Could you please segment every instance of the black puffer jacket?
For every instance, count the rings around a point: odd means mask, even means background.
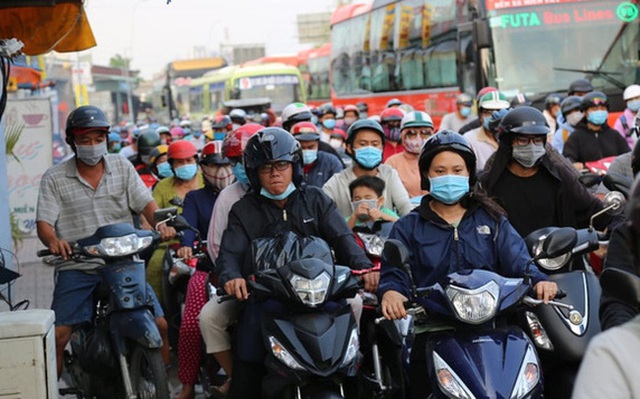
[[[630,222],[626,222],[619,225],[613,232],[610,239],[608,247],[607,255],[604,266],[605,269],[614,268],[620,269],[631,273],[640,276],[640,247],[639,242],[640,238],[633,229]],[[620,325],[632,319],[640,313],[640,308],[635,304],[627,303],[619,299],[615,292],[610,292],[603,287],[600,304],[600,323],[603,330]]]
[[[596,161],[607,157],[616,156],[630,151],[630,148],[626,140],[617,131],[612,129],[606,124],[602,126],[602,130],[598,131],[590,130],[586,122],[583,120],[576,126],[574,131],[567,140],[564,146],[563,155],[572,162],[585,162]]]
[[[228,226],[223,234],[219,255],[216,261],[216,268],[219,274],[219,285],[223,286],[229,280],[241,277],[245,278],[254,272],[251,248],[252,239],[274,237],[286,231],[291,231],[301,236],[314,236],[324,239],[334,251],[338,264],[349,266],[354,269],[370,268],[372,265],[362,248],[358,245],[352,232],[330,198],[319,189],[307,186],[294,191],[289,197],[284,208],[280,208],[272,201],[256,193],[250,193],[234,204],[229,214]]]

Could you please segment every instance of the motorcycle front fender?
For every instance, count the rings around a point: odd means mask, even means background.
[[[113,339],[114,347],[118,354],[127,354],[127,349],[126,340],[129,339],[136,342],[143,347],[152,348],[160,348],[162,345],[162,339],[155,321],[154,317],[149,309],[143,308],[130,311],[112,313],[110,317],[110,328]]]

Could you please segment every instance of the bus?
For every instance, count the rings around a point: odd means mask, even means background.
[[[224,103],[231,100],[269,99],[273,111],[279,114],[285,106],[293,102],[306,102],[306,92],[302,78],[297,67],[280,63],[231,66],[206,73],[201,77],[190,81],[189,88],[189,108],[192,118],[199,118],[213,114],[225,107]]]
[[[331,101],[330,70],[331,43],[327,43],[319,47],[306,52],[304,56],[306,60],[306,67],[307,93],[308,99],[306,104],[317,107],[323,104]]]
[[[621,94],[626,86],[640,81],[638,0],[625,1],[617,0],[374,0],[373,3],[341,6],[332,14],[331,84],[333,105],[344,105],[362,100],[368,103],[371,114],[379,113],[390,98],[396,98],[430,114],[437,124],[444,114],[454,109],[456,96],[463,91],[472,95],[485,86],[495,86],[509,97],[524,92],[540,109],[548,93],[564,93],[571,82],[579,78],[588,78],[596,90],[603,91],[609,96],[613,111],[621,111],[624,107]]]

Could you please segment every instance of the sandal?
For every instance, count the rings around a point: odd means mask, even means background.
[[[227,397],[229,390],[231,382],[231,378],[228,378],[222,385],[218,386],[211,386],[210,389],[213,398],[218,399],[224,399]]]

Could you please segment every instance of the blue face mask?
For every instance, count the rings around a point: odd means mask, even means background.
[[[444,204],[451,205],[458,202],[463,196],[469,192],[469,176],[451,175],[445,175],[432,178],[429,178],[430,184],[430,188],[429,193],[434,199]]]
[[[232,168],[233,173],[237,181],[243,184],[248,184],[249,180],[245,170],[244,166],[241,162],[237,162]]]
[[[326,129],[332,129],[334,128],[336,123],[335,119],[330,119],[323,121],[322,124]]]
[[[377,167],[382,161],[383,151],[377,148],[371,146],[355,149],[355,159],[358,164],[365,169],[371,170]]]
[[[488,131],[490,130],[489,125],[491,117],[485,117],[483,120],[483,126],[486,131]]]
[[[282,200],[286,198],[292,193],[296,190],[296,188],[292,181],[284,192],[278,195],[274,195],[267,191],[266,189],[262,188],[260,192],[261,195],[269,199],[274,200]]]
[[[303,163],[304,165],[308,165],[312,164],[317,160],[318,156],[318,150],[302,150],[303,158]]]
[[[168,162],[164,162],[162,163],[157,165],[158,175],[162,178],[164,178],[174,176],[173,170]]]
[[[195,138],[199,138],[202,134],[202,132],[200,131],[195,131],[194,130],[193,135]]]
[[[223,141],[226,137],[226,133],[224,132],[214,132],[213,136],[215,141]]]
[[[634,112],[638,112],[636,111],[640,110],[640,100],[632,100],[627,103],[627,108],[632,111]]]
[[[589,112],[587,118],[589,122],[595,125],[601,125],[605,123],[607,119],[608,115],[608,111],[600,110],[596,110],[598,111],[593,111]]]
[[[176,177],[179,179],[187,181],[193,179],[195,176],[197,172],[197,165],[195,164],[187,164],[174,169]]]
[[[462,116],[466,118],[466,117],[470,115],[471,111],[471,108],[469,107],[461,107],[459,111]]]

